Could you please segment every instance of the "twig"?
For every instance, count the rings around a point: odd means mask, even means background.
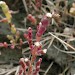
[[[41,9],[44,13],[48,13],[47,12],[42,6]]]
[[[60,34],[62,33],[54,33],[55,35],[65,37],[66,38],[70,38],[70,36],[68,35],[63,34],[65,33]]]
[[[50,37],[46,37],[40,42],[42,43],[51,39]]]
[[[60,49],[54,45],[53,46],[55,49],[56,47],[56,51],[57,50],[64,53],[69,54],[75,54],[75,52],[73,51],[65,51]]]
[[[1,14],[0,17],[2,20],[4,18]]]
[[[15,28],[20,31],[25,32],[27,31],[27,29],[21,28]],[[32,30],[35,31],[37,30]]]
[[[39,11],[39,9],[37,9],[37,7],[33,4],[35,3],[31,2],[32,6],[33,6],[34,10]]]
[[[45,70],[40,69],[40,73],[41,72],[45,73]]]
[[[62,34],[57,32],[50,32],[58,36],[61,36],[66,38],[70,38],[70,36],[63,33]],[[49,34],[47,33],[43,35],[44,37],[49,36]],[[75,39],[75,38],[74,37],[74,39]]]
[[[5,71],[0,73],[0,75],[4,75],[9,71],[7,70]]]
[[[49,43],[49,41],[48,41],[42,46],[44,47],[48,45]]]
[[[54,37],[61,42],[69,47],[73,50],[75,51],[75,48],[69,44],[65,42],[56,36],[54,35],[50,32],[49,33],[50,35]]]
[[[51,62],[51,63],[45,72],[44,75],[47,75],[48,72],[52,66],[54,62]]]
[[[70,66],[66,67],[62,73],[59,75],[64,75],[65,73],[69,68],[69,67]]]
[[[17,67],[14,68],[10,70],[9,71],[9,72],[4,75],[10,75],[16,71]]]
[[[23,3],[26,11],[28,14],[28,10],[27,5],[25,0],[22,0]]]
[[[49,49],[53,42],[55,38],[53,37],[50,42],[47,48],[48,49]]]
[[[20,0],[16,0],[16,1],[13,2],[15,3],[11,6],[15,6],[19,1]]]
[[[48,0],[46,0],[47,4],[51,6],[54,6],[53,2],[52,2]]]
[[[19,65],[16,70],[15,75],[18,75],[19,69]]]
[[[27,19],[28,18],[24,18],[24,24],[26,29],[26,27],[27,23],[26,25]]]

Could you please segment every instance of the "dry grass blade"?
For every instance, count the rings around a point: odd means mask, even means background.
[[[11,69],[8,71],[9,72],[4,75],[10,75],[14,73],[16,71],[17,67]]]
[[[0,74],[1,75],[3,75],[7,73],[8,71],[7,69],[6,71],[2,71]]]
[[[66,71],[70,68],[67,66],[61,74],[58,75],[65,75]]]
[[[47,12],[42,6],[41,10],[45,13],[47,13]]]
[[[47,75],[48,72],[52,66],[54,62],[51,62],[51,63],[45,72],[44,75]]]
[[[49,33],[50,35],[54,37],[62,43],[71,48],[71,49],[75,51],[75,48],[69,44],[65,42],[61,39],[54,35],[50,32]]]
[[[26,11],[28,14],[28,10],[27,5],[25,0],[22,0]]]
[[[48,50],[52,44],[54,40],[54,37],[53,37],[50,42],[47,48]]]
[[[38,10],[39,11],[35,5],[32,1],[31,3],[35,11],[37,11]]]
[[[65,51],[60,49],[54,45],[53,46],[54,48],[59,51],[67,54],[75,54],[75,52],[73,51]]]
[[[21,28],[15,28],[20,31],[25,32],[28,30],[24,28],[25,29]],[[36,30],[33,30],[34,33]]]
[[[19,65],[16,70],[15,75],[18,75],[19,69]]]
[[[53,2],[52,2],[48,0],[46,0],[47,4],[51,6],[51,5],[54,6]]]

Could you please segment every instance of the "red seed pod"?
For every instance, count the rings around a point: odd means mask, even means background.
[[[36,39],[37,42],[41,40],[41,36],[38,35],[38,31],[41,25],[41,21],[37,26],[37,28]]]
[[[40,65],[42,61],[42,58],[41,58],[37,61],[36,66],[36,70],[39,71],[40,69]]]
[[[24,38],[28,39],[26,40],[32,39],[32,28],[30,26],[28,29],[28,34],[24,33]]]
[[[32,24],[36,24],[36,20],[35,17],[30,14],[27,16],[27,18],[30,22],[31,21]]]
[[[28,29],[28,35],[29,39],[32,39],[32,28],[30,26]]]
[[[36,34],[38,37],[42,36],[43,34],[46,30],[46,28],[42,26],[40,26]]]
[[[42,62],[42,58],[41,58],[37,61],[36,66],[36,67],[40,66],[41,62]]]
[[[24,61],[24,58],[20,58],[20,61],[19,62],[23,69],[24,70],[26,71],[26,65]]]
[[[36,68],[33,74],[33,75],[37,75],[38,74],[40,69],[40,65],[42,61],[42,58],[41,58],[37,61],[36,66]]]
[[[28,41],[29,46],[32,51],[32,48],[31,48],[33,44],[32,37],[32,28],[30,26],[28,29],[28,34],[24,33],[24,36]]]
[[[49,24],[49,19],[45,16],[44,16],[41,21],[42,25],[42,26],[47,27]]]
[[[41,37],[46,30],[46,29],[49,24],[49,18],[48,20],[47,16],[44,16],[39,24],[37,28],[36,39],[36,41],[40,41]]]
[[[31,61],[28,58],[25,58],[25,62],[28,67],[29,70],[28,70],[28,74],[27,75],[32,75],[32,70],[34,70],[32,69],[32,64],[31,64]],[[26,74],[25,74],[26,75]]]
[[[3,44],[6,49],[8,46],[7,42],[3,42],[5,43]]]
[[[20,61],[19,62],[22,68],[23,68],[24,74],[25,75],[26,75],[26,70],[27,66],[24,60],[24,58],[20,58]]]

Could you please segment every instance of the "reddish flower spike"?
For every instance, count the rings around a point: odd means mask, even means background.
[[[41,58],[37,61],[36,66],[36,68],[33,75],[37,75],[38,74],[40,69],[40,65],[42,61],[42,58]]]
[[[28,29],[28,35],[29,39],[32,39],[32,28],[30,26]]]
[[[46,28],[42,26],[41,26],[38,31],[37,33],[37,37],[38,35],[39,37],[43,35],[43,34],[46,30]]]
[[[40,65],[42,61],[42,58],[41,58],[37,61],[36,66],[36,70],[38,73],[40,69]]]
[[[24,71],[25,74],[26,71],[26,65],[24,61],[24,58],[21,58],[19,62],[22,67]]]
[[[33,42],[32,39],[32,28],[30,26],[28,29],[28,34],[24,33],[24,36],[28,41],[29,46],[32,51]]]
[[[42,26],[47,27],[49,25],[49,21],[47,17],[45,15],[43,19],[42,17],[41,24],[42,22]]]
[[[35,17],[30,14],[27,16],[27,18],[32,24],[36,24],[36,20]]]
[[[36,41],[40,41],[41,39],[41,37],[46,30],[47,26],[49,25],[49,21],[47,17],[48,16],[44,16],[39,24],[39,26],[37,27],[36,40]]]

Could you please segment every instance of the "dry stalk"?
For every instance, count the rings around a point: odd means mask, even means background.
[[[53,37],[50,42],[47,48],[48,50],[50,48],[55,38]]]
[[[26,11],[28,15],[28,10],[27,5],[25,0],[22,0]]]
[[[47,75],[48,72],[51,68],[54,63],[55,62],[51,62],[49,66],[45,72],[44,75]]]
[[[12,74],[16,71],[17,67],[13,67],[15,68],[9,70],[5,75],[11,75]]]
[[[16,70],[15,75],[18,75],[20,65],[19,67],[18,65]]]
[[[55,48],[57,48],[55,49],[63,53],[70,54],[75,54],[75,52],[73,51],[65,51],[60,49],[54,45],[52,46]]]
[[[50,32],[49,33],[50,35],[54,37],[62,43],[69,47],[73,50],[75,51],[75,48],[61,39],[54,35]]]
[[[65,75],[66,71],[70,68],[69,67],[68,65],[61,74],[58,75]]]

